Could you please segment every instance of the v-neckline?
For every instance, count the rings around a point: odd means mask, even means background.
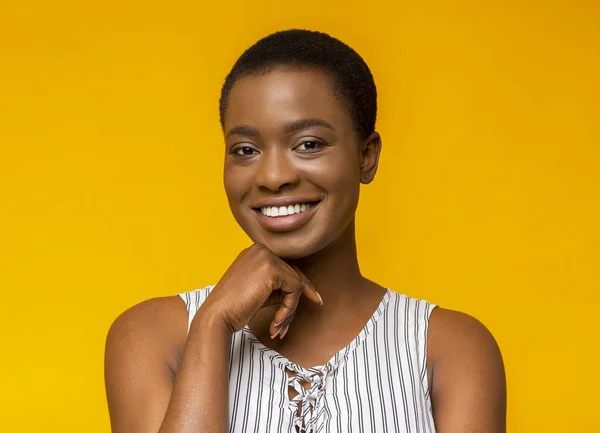
[[[262,352],[268,355],[276,364],[309,374],[326,368],[330,369],[334,369],[350,355],[364,340],[369,335],[377,320],[381,317],[387,306],[391,297],[391,290],[387,287],[385,293],[374,312],[358,334],[353,340],[333,355],[328,362],[323,365],[306,368],[290,360],[276,350],[263,345],[247,324],[242,330],[249,340]]]

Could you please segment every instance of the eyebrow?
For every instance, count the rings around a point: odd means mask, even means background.
[[[299,131],[311,127],[318,126],[327,128],[332,130],[336,130],[332,125],[322,119],[314,118],[305,118],[287,122],[284,126],[284,132],[289,134],[290,133]],[[261,134],[257,128],[247,125],[240,125],[229,130],[226,135],[226,138],[234,134],[258,138]]]
[[[240,135],[253,137],[257,138],[261,136],[260,135],[259,131],[255,128],[247,125],[241,125],[235,127],[231,129],[227,132],[226,137],[227,138],[232,135]]]
[[[304,119],[300,119],[286,123],[283,130],[287,133],[295,132],[309,127],[318,126],[327,128],[333,130],[335,130],[333,126],[327,122],[321,119],[315,118],[306,118]]]

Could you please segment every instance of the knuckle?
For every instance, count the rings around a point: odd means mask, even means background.
[[[270,273],[266,278],[266,282],[271,289],[278,288],[280,285],[280,279],[278,275],[274,273]]]
[[[271,255],[267,258],[270,264],[275,268],[279,268],[279,263],[278,259],[275,255],[271,254],[269,254]]]
[[[254,256],[263,261],[268,261],[272,260],[274,255],[271,252],[268,248],[261,244],[254,244],[251,248]]]
[[[269,275],[273,274],[273,264],[272,262],[267,260],[263,260],[258,267],[260,272],[264,275]]]

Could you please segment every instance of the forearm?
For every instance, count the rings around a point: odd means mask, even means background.
[[[161,426],[159,433],[226,433],[229,428],[228,403],[228,377],[229,355],[232,332],[216,315],[203,312],[201,307],[192,323],[174,384],[168,408]]]

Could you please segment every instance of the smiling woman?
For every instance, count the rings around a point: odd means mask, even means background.
[[[358,205],[360,185],[370,183],[376,174],[381,148],[381,138],[375,130],[376,88],[368,67],[354,50],[331,36],[318,32],[292,30],[273,34],[257,42],[241,56],[226,79],[221,96],[221,121],[225,138],[224,185],[232,214],[254,244],[239,255],[216,285],[173,297],[148,300],[123,313],[110,328],[106,351],[106,383],[113,432],[384,432],[505,432],[505,381],[501,355],[491,334],[474,318],[390,291],[360,274],[355,237],[355,213]]]
[[[254,241],[268,246],[276,255],[285,259],[300,259],[328,249],[336,238],[345,238],[344,245],[353,243],[354,214],[357,206],[360,182],[368,183],[374,176],[379,155],[380,143],[378,134],[372,131],[361,141],[345,106],[335,95],[336,82],[331,74],[317,69],[280,66],[262,74],[253,73],[237,80],[228,97],[228,109],[223,122],[226,133],[227,156],[225,161],[224,180],[230,207],[238,223]],[[308,211],[287,217],[287,206],[310,204]],[[263,207],[270,207],[272,214],[264,217],[258,210]]]

